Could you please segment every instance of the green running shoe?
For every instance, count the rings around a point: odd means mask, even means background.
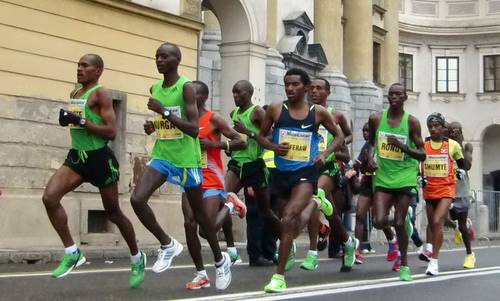
[[[399,270],[399,276],[401,281],[412,281],[412,278],[410,270],[408,266],[401,266]]]
[[[144,281],[145,273],[145,268],[147,261],[146,255],[145,253],[141,251],[141,258],[139,261],[131,263],[131,271],[129,279],[129,282],[130,288],[136,288]]]
[[[313,195],[313,199],[315,200],[318,205],[318,207],[324,214],[327,218],[333,214],[333,207],[330,201],[326,198],[324,190],[320,188],[317,188],[317,193]]]
[[[285,267],[285,271],[289,271],[290,270],[294,267],[295,261],[296,246],[295,242],[293,242],[290,251],[289,255],[287,259]]]
[[[344,253],[343,258],[343,267],[342,267],[344,271],[348,271],[351,270],[355,262],[355,250],[358,248],[359,244],[359,240],[355,238],[351,237],[351,241],[349,244],[349,242],[345,244],[343,249]]]
[[[409,238],[412,236],[413,232],[413,226],[411,220],[413,210],[412,207],[409,207],[408,210],[405,220],[405,230]]]
[[[65,276],[70,273],[73,269],[85,263],[86,259],[82,254],[78,248],[77,252],[74,253],[70,255],[68,254],[64,254],[59,265],[52,273],[52,277],[57,278],[61,278]]]
[[[286,283],[283,276],[282,276],[275,274],[272,277],[270,282],[264,287],[264,291],[267,293],[279,293],[283,292],[287,288]]]
[[[318,266],[318,262],[317,255],[309,251],[305,259],[299,267],[305,270],[312,271],[316,270]]]

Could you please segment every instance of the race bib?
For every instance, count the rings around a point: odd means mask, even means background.
[[[207,168],[208,164],[208,155],[206,150],[205,150],[201,152],[201,162],[202,168]]]
[[[327,147],[327,141],[328,133],[329,133],[327,129],[322,126],[320,126],[318,130],[318,134],[320,135],[320,140],[318,144],[318,150],[321,152],[325,151]]]
[[[397,140],[404,144],[407,144],[407,137],[405,136],[389,133],[379,132],[378,141],[378,155],[382,158],[391,160],[402,161],[404,160],[404,154],[402,150],[392,145],[387,142],[387,136],[395,136]]]
[[[448,156],[449,155],[446,154],[442,155],[427,155],[426,159],[424,162],[424,172],[426,176],[433,177],[445,178],[448,177]]]
[[[310,160],[310,149],[312,138],[312,132],[303,132],[284,129],[279,129],[279,143],[289,143],[290,148],[287,154],[283,158],[294,161],[309,162]]]
[[[154,122],[154,126],[157,136],[157,138],[163,140],[170,140],[179,139],[183,138],[183,132],[176,127],[169,121],[163,118],[163,115],[157,114],[154,119],[153,124]],[[171,113],[182,119],[182,116],[180,106],[173,107],[164,107],[172,112]]]
[[[69,102],[68,111],[77,115],[83,118],[85,118],[85,106],[87,101],[84,99],[70,99]],[[84,127],[80,127],[79,125],[69,124],[68,125],[69,128],[78,129],[84,129]]]

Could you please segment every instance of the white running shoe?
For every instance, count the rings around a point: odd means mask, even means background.
[[[433,258],[431,258],[428,264],[428,266],[426,270],[426,274],[432,276],[437,276],[439,273],[438,260]]]
[[[172,237],[173,246],[164,249],[160,248],[158,251],[158,256],[156,261],[152,268],[152,272],[158,273],[162,272],[169,268],[172,262],[173,258],[177,256],[182,252],[183,248],[182,244],[181,244],[176,240]]]
[[[220,267],[216,267],[216,289],[219,290],[224,290],[230,285],[232,278],[230,267],[231,267],[231,260],[229,254],[225,252],[222,252],[222,254],[224,261]]]

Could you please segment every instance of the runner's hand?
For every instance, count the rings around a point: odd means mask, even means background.
[[[165,110],[165,109],[161,103],[157,100],[153,98],[149,98],[148,104],[147,105],[149,110],[150,110],[159,114],[163,114]]]
[[[404,149],[404,144],[394,136],[393,135],[389,135],[388,137],[387,135],[387,141],[388,143],[397,147],[402,150]]]
[[[212,141],[202,138],[204,139],[199,139],[200,141],[200,146],[202,150],[206,150],[211,148],[215,148],[216,146],[216,144]]]
[[[151,134],[156,131],[155,130],[154,125],[152,121],[146,120],[144,124],[144,130],[147,135],[151,135]]]
[[[275,150],[274,150],[277,155],[281,156],[285,156],[288,152],[290,148],[289,144],[285,142],[284,142],[277,145],[275,145]]]
[[[319,168],[323,167],[326,163],[326,159],[322,152],[315,158],[314,159],[314,165],[318,168]]]
[[[460,168],[456,170],[456,178],[459,180],[465,179],[464,178],[466,174],[466,171],[464,169],[460,169]]]
[[[378,168],[377,164],[373,158],[368,158],[367,161],[366,168],[365,172],[373,174],[377,169]]]
[[[245,134],[247,134],[248,130],[244,125],[242,122],[238,121],[234,121],[234,124],[233,129],[240,133]]]
[[[428,182],[426,177],[424,176],[419,175],[418,177],[417,175],[417,181],[418,185],[422,188],[425,188]]]
[[[60,109],[59,116],[59,124],[62,126],[67,126],[70,124],[72,124],[78,126],[80,123],[81,117],[78,115],[63,109]]]

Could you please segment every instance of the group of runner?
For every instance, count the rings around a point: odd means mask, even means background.
[[[207,109],[205,105],[210,90],[202,81],[190,81],[177,71],[182,57],[179,48],[172,43],[164,43],[156,50],[156,67],[164,79],[152,84],[147,108],[155,113],[154,120],[143,123],[146,135],[156,134],[156,138],[149,162],[133,191],[130,200],[135,213],[143,225],[158,239],[160,246],[152,271],[158,273],[165,271],[183,250],[183,245],[163,230],[148,202],[154,191],[167,181],[180,187],[182,194],[182,208],[187,246],[197,272],[195,278],[187,282],[186,289],[199,289],[211,286],[201,253],[200,236],[207,240],[213,253],[215,265],[215,287],[222,291],[231,284],[231,265],[242,261],[234,245],[231,215],[246,216],[247,207],[236,195],[243,188],[257,200],[259,214],[266,222],[266,230],[279,245],[277,254],[267,254],[265,258],[250,258],[250,265],[261,265],[274,261],[278,267],[265,288],[265,292],[281,292],[286,289],[285,272],[294,267],[296,247],[294,241],[302,230],[307,227],[310,239],[309,252],[300,267],[306,270],[315,270],[318,265],[318,249],[324,249],[329,235],[343,246],[342,271],[349,271],[355,263],[363,263],[358,241],[363,239],[363,224],[370,207],[373,213],[373,225],[385,232],[389,247],[387,259],[395,262],[392,270],[399,270],[400,280],[412,280],[407,260],[408,240],[413,231],[411,205],[419,183],[422,188],[429,222],[426,247],[419,256],[429,262],[427,270],[428,275],[438,275],[438,257],[443,238],[443,225],[451,217],[466,247],[467,255],[463,267],[474,268],[475,257],[471,250],[467,224],[467,214],[469,194],[467,170],[471,168],[472,146],[464,143],[459,123],[446,124],[443,115],[432,113],[426,121],[431,136],[423,141],[419,120],[404,111],[404,103],[407,98],[405,87],[393,83],[388,92],[389,108],[381,113],[373,113],[362,131],[366,142],[357,160],[351,163],[347,145],[352,142],[352,133],[346,116],[326,104],[331,87],[325,78],[311,79],[305,71],[295,68],[288,70],[283,78],[287,100],[270,104],[266,110],[252,102],[253,87],[249,81],[241,80],[235,83],[232,91],[236,107],[231,113],[231,124],[222,116]],[[44,192],[43,201],[50,221],[63,242],[65,253],[52,275],[57,278],[63,277],[85,262],[85,257],[72,239],[61,198],[84,182],[89,182],[99,189],[106,215],[117,226],[129,246],[131,257],[130,287],[137,287],[144,281],[146,254],[138,249],[133,225],[120,209],[118,196],[119,164],[106,142],[115,138],[117,130],[116,118],[110,93],[98,83],[104,67],[103,59],[97,54],[86,54],[78,61],[77,78],[81,87],[71,93],[68,109],[60,109],[59,124],[70,128],[71,148],[64,163],[50,179]],[[342,212],[346,207],[346,188],[358,193],[355,236],[350,237],[342,221]],[[216,235],[221,228],[226,238],[227,252],[222,252]],[[220,151],[225,151],[230,157],[225,173]],[[266,166],[273,168],[271,175]]]

